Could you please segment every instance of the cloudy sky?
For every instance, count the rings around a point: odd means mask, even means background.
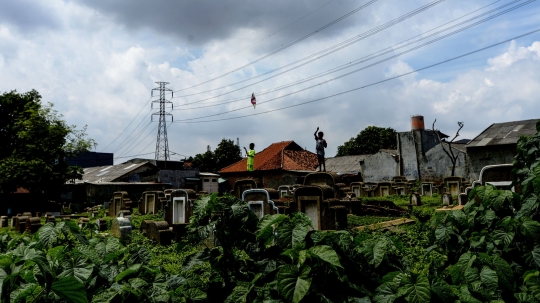
[[[436,127],[449,134],[457,129],[457,120],[465,123],[460,139],[471,139],[492,123],[526,119],[540,118],[540,31],[515,39],[540,28],[540,5],[539,1],[481,0],[372,0],[266,0],[102,1],[52,0],[46,1],[8,0],[0,3],[0,92],[38,90],[46,102],[52,102],[69,124],[88,125],[88,134],[99,143],[95,151],[114,152],[117,164],[132,155],[154,156],[158,117],[150,118],[156,107],[151,108],[151,90],[157,87],[156,81],[166,81],[174,96],[169,92],[165,97],[172,102],[174,123],[166,125],[172,160],[204,152],[209,144],[213,150],[222,138],[239,139],[242,147],[254,142],[258,151],[274,142],[292,140],[314,152],[312,135],[318,125],[328,140],[327,156],[334,156],[338,146],[369,125],[394,128],[399,131],[410,131],[410,115],[423,114],[428,127],[437,118]],[[487,49],[429,68],[422,68],[487,47]],[[256,110],[249,103],[252,92],[258,97]]]

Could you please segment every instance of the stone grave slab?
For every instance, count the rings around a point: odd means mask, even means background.
[[[30,232],[30,233],[34,233],[38,231],[41,226],[42,226],[41,221],[39,217],[31,217],[26,220],[26,230]]]
[[[146,235],[149,240],[155,241],[155,243],[162,245],[170,245],[172,240],[173,233],[169,228],[169,224],[165,221],[156,221],[149,224]]]
[[[113,219],[111,229],[111,236],[118,238],[123,243],[129,242],[131,240],[132,230],[131,222],[128,218],[124,218],[122,213],[121,212],[119,217]]]
[[[270,196],[270,191],[275,196],[277,196],[277,191],[270,189],[252,189],[242,192],[242,200],[247,203],[251,211],[255,213],[260,219],[266,215],[279,214],[279,209],[274,203]]]

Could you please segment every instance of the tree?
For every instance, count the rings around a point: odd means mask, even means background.
[[[216,171],[216,164],[214,156],[214,154],[212,151],[208,151],[202,154],[196,154],[192,162],[192,167],[198,168],[201,171],[208,172],[212,172]]]
[[[216,164],[217,171],[225,167],[237,162],[242,159],[240,147],[236,145],[233,140],[223,139],[222,140],[214,151],[214,157]]]
[[[440,143],[443,150],[450,159],[452,163],[452,169],[451,176],[455,176],[455,168],[458,156],[458,154],[454,154],[454,152],[451,146],[451,145],[455,139],[459,136],[459,131],[464,127],[464,123],[462,122],[457,122],[457,123],[459,127],[455,135],[450,141],[446,141],[445,138],[441,138],[439,130],[435,130],[434,126],[436,122],[436,118],[432,125],[432,129],[434,133],[436,133]],[[447,143],[448,145],[448,149],[447,149],[443,143]]]
[[[374,126],[368,126],[357,135],[356,138],[352,138],[348,141],[338,147],[338,151],[336,156],[356,155],[367,154],[373,154],[377,152],[381,149],[396,149],[396,131],[392,128],[385,128]]]
[[[67,180],[80,179],[82,176],[82,168],[71,166],[65,160],[65,156],[74,156],[80,152],[88,151],[91,146],[95,145],[95,141],[86,137],[86,127],[79,131],[73,126],[68,126],[59,114],[53,110],[51,102],[44,106],[41,102],[41,96],[36,90],[21,94],[14,91],[0,95],[0,148],[0,188],[5,193],[13,192],[17,187],[22,187],[34,192],[44,192],[50,194],[59,194]]]
[[[242,159],[239,147],[235,145],[233,140],[223,139],[218,145],[214,152],[208,151],[202,154],[198,154],[194,157],[192,162],[192,166],[198,168],[202,171],[215,172]]]

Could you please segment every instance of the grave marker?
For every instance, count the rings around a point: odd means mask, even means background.
[[[172,236],[173,236],[172,232],[169,228],[169,224],[165,221],[156,221],[158,222],[153,222],[148,225],[147,236],[148,239],[154,241],[158,244],[163,245],[170,245],[172,240]]]
[[[120,213],[119,217],[113,219],[111,229],[111,236],[118,238],[119,238],[122,243],[126,243],[127,242],[131,239],[132,231],[131,221],[127,218],[124,218],[122,213]]]
[[[27,229],[30,233],[34,233],[37,232],[42,225],[39,217],[31,217],[26,220],[26,231]]]

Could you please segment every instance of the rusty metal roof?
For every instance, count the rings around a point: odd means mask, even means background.
[[[467,144],[467,148],[498,145],[516,144],[521,135],[525,135],[530,136],[536,134],[536,124],[540,119],[532,119],[528,120],[525,120],[492,124],[476,137]]]
[[[274,170],[278,169],[289,170],[308,170],[313,171],[318,162],[316,154],[305,150],[293,141],[284,141],[280,142],[274,143],[261,151],[256,153],[255,157],[254,166],[255,171]],[[237,162],[220,170],[219,173],[243,172],[247,171],[247,157]]]

